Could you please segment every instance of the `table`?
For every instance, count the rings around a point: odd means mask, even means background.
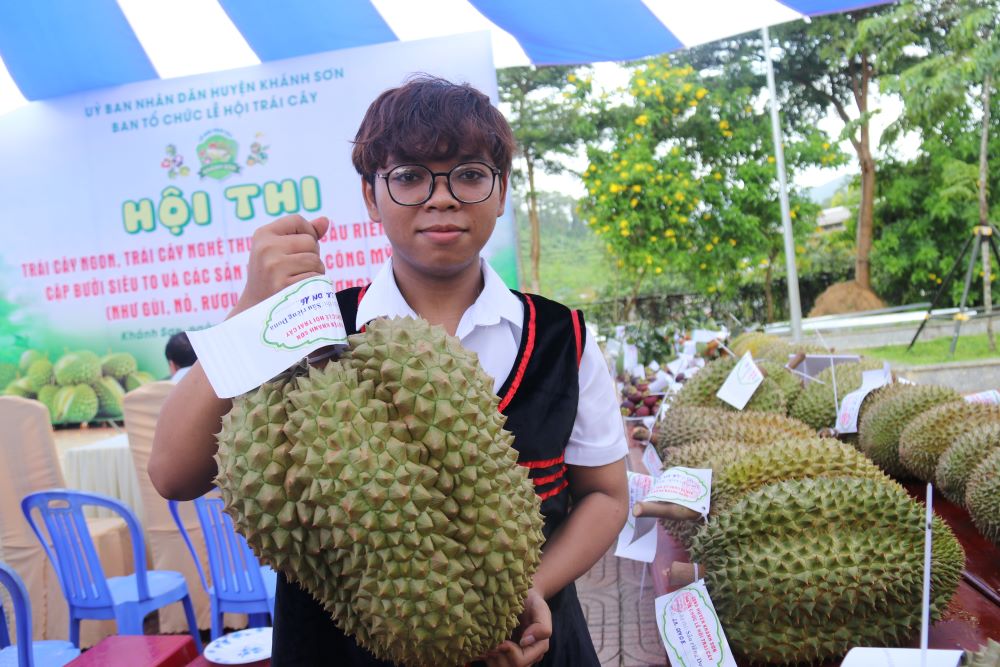
[[[200,658],[192,637],[187,635],[114,635],[105,638],[73,660],[67,663],[66,667],[185,667]]]
[[[92,443],[66,450],[62,455],[62,467],[66,483],[68,488],[104,494],[120,499],[133,510],[140,519],[144,516],[143,511],[141,493],[126,433],[120,433]],[[117,516],[112,511],[102,508],[87,508],[87,516]]]

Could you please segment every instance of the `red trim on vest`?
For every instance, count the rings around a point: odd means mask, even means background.
[[[525,294],[525,299],[528,306],[528,310],[529,316],[527,325],[528,329],[526,346],[515,376],[512,383],[503,399],[498,406],[498,410],[502,412],[512,400],[522,380],[532,353],[534,347],[535,337],[536,316],[534,304],[529,296]]]
[[[538,494],[539,500],[543,501],[550,497],[556,495],[568,487],[568,480],[563,480],[562,484],[555,488],[540,494]]]
[[[367,288],[371,283],[364,285],[359,291],[358,296],[358,306],[360,306],[363,297],[366,292]],[[359,329],[359,333],[365,333],[366,328],[364,325]]]
[[[558,457],[546,460],[520,462],[517,464],[527,468],[540,468],[549,467],[554,465],[563,463],[564,459],[564,454]]]
[[[576,354],[578,369],[580,365],[582,357],[582,349],[581,330],[579,318],[579,311],[575,309],[571,310],[571,315],[574,332],[576,347]]]
[[[544,477],[536,478],[531,478],[533,482],[536,486],[543,485],[554,481],[563,475],[566,471],[566,467],[564,464],[559,471],[550,475]]]

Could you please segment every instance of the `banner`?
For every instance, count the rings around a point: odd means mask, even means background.
[[[496,79],[487,32],[416,42],[396,42],[302,57],[206,75],[138,83],[36,103],[0,118],[0,217],[4,241],[0,250],[0,362],[14,363],[26,349],[39,349],[53,359],[69,350],[130,352],[157,378],[167,374],[163,348],[171,333],[217,325],[235,304],[244,283],[253,230],[287,213],[330,217],[331,228],[320,244],[321,257],[335,289],[368,283],[392,253],[380,224],[369,221],[361,195],[360,178],[350,162],[351,142],[368,105],[381,91],[398,85],[416,71],[474,85],[497,101]],[[508,284],[517,286],[513,216],[505,212],[484,254]]]

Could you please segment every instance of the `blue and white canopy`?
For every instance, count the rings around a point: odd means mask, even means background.
[[[471,31],[491,30],[497,67],[530,64],[573,64],[634,59],[705,43],[731,35],[807,17],[882,4],[882,0],[616,0],[6,0],[0,3],[0,96],[20,95],[32,101],[137,81],[202,73],[314,53],[398,40],[412,40]]]

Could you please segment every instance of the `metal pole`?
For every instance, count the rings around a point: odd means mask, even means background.
[[[770,99],[770,107],[772,130],[779,187],[779,193],[786,264],[787,282],[792,340],[797,342],[802,340],[802,319],[798,280],[795,256],[795,247],[790,215],[782,140],[778,103],[771,54],[771,49],[768,28],[764,26],[761,30],[765,59],[767,81]]]

